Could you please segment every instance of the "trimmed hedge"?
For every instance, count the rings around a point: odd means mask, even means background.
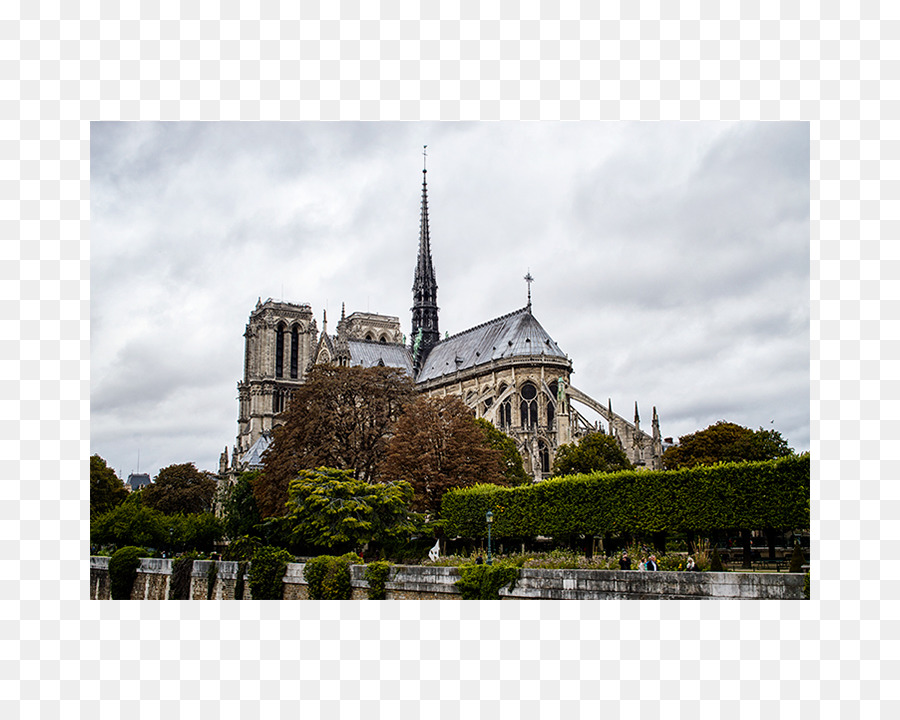
[[[293,562],[293,556],[283,549],[271,546],[263,546],[256,549],[250,564],[249,581],[252,595],[254,600],[281,600],[283,596],[283,579],[289,562]]]
[[[645,534],[668,531],[708,532],[722,529],[776,527],[809,527],[810,487],[810,456],[806,454],[761,462],[727,463],[668,471],[632,471],[553,478],[531,486],[507,488],[484,484],[451,491],[444,495],[442,509],[446,535],[479,539],[486,535],[485,513],[493,510],[492,536],[496,538],[516,538],[542,536],[559,537],[627,532]]]
[[[386,599],[386,582],[390,573],[391,563],[384,561],[376,561],[367,565],[364,573],[364,577],[369,586],[367,593],[368,600],[382,600]]]

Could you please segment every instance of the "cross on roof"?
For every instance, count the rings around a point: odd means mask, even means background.
[[[531,284],[534,280],[530,273],[530,268],[528,272],[524,278],[528,287],[528,301],[527,306],[530,310],[531,306]]]

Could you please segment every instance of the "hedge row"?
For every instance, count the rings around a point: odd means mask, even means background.
[[[479,539],[486,535],[485,513],[493,511],[493,536],[498,538],[551,537],[673,531],[705,532],[724,529],[809,528],[810,457],[806,454],[761,462],[728,463],[669,471],[628,471],[554,478],[531,486],[510,488],[481,484],[444,494],[442,509],[446,535]]]

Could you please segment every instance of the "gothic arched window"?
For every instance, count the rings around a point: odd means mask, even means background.
[[[275,375],[275,376],[279,378],[283,377],[284,363],[284,343],[285,327],[284,323],[279,323],[276,329]]]
[[[548,429],[552,431],[554,429],[555,409],[554,404],[548,395],[544,394],[546,403],[547,419],[547,425]]]
[[[294,325],[291,330],[291,349],[290,372],[290,377],[294,379],[298,378],[298,373],[299,359],[298,355],[299,345],[299,333],[298,326]]]
[[[510,398],[508,398],[502,402],[499,407],[498,417],[499,423],[501,428],[508,428],[511,424],[511,414],[512,416],[511,402]]]
[[[537,390],[534,384],[528,382],[523,385],[520,391],[521,400],[520,405],[520,409],[521,423],[522,427],[533,427],[537,425],[538,420]]]
[[[550,462],[549,449],[544,441],[542,439],[539,443],[539,451],[541,470],[542,474],[548,474],[550,471]]]

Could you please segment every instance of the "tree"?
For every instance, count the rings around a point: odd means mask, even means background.
[[[760,429],[756,431],[725,421],[719,421],[704,430],[681,436],[678,445],[667,450],[663,455],[663,463],[665,470],[714,464],[720,462],[761,461],[792,455],[793,451],[788,447],[787,442],[778,431]]]
[[[321,467],[314,470],[304,470],[290,484],[286,518],[297,541],[320,547],[344,546],[356,549],[372,541],[382,544],[408,535],[415,529],[409,518],[409,504],[413,496],[413,488],[406,482],[368,483],[354,477],[350,470]]]
[[[92,518],[107,512],[124,502],[128,497],[129,493],[112,468],[109,467],[104,459],[95,453],[90,459],[90,514]]]
[[[598,472],[611,472],[632,469],[632,465],[618,442],[613,436],[600,433],[593,433],[584,437],[576,444],[564,444],[559,447],[555,456],[553,469],[554,474],[560,476]]]
[[[169,465],[160,470],[153,484],[143,489],[144,501],[147,506],[166,514],[182,513],[186,514],[207,512],[211,511],[216,489],[216,479],[208,473],[198,470],[193,463]]]
[[[453,397],[436,398],[421,396],[408,406],[396,425],[395,433],[388,446],[384,462],[379,469],[379,478],[408,481],[414,489],[413,509],[435,516],[439,513],[443,494],[449,489],[464,487],[478,483],[507,484],[501,463],[501,452],[491,447],[487,437],[482,428],[477,425],[470,409],[460,399]]]
[[[368,482],[374,481],[377,464],[387,445],[391,429],[403,407],[413,396],[412,381],[398,369],[383,367],[368,368],[327,366],[312,367],[305,383],[296,390],[285,412],[280,416],[283,424],[274,431],[273,443],[263,455],[264,472],[252,485],[262,518],[283,515],[290,481],[301,471],[323,466],[349,470],[354,478]]]
[[[241,473],[234,485],[225,492],[222,505],[223,511],[223,529],[228,538],[234,540],[240,537],[254,535],[261,519],[255,498],[253,494],[252,483],[260,476],[259,470]]]
[[[142,501],[144,491],[130,495],[125,502],[106,513],[91,518],[90,537],[92,545],[140,546],[157,548],[166,544],[169,539],[165,516],[157,511],[145,506]]]
[[[509,484],[514,485],[526,484],[531,482],[531,477],[525,472],[521,455],[514,440],[483,418],[475,419],[475,424],[483,430],[487,437],[489,445],[501,453],[501,471]]]

